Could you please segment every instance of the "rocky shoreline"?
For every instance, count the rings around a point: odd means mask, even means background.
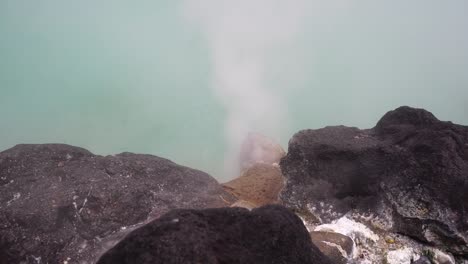
[[[241,176],[223,185],[204,172],[181,166],[157,156],[126,153],[106,157],[95,155],[81,148],[58,144],[34,145],[19,145],[0,153],[0,264],[23,263],[234,263],[408,263],[468,263],[468,127],[438,120],[427,110],[401,107],[385,114],[374,128],[362,130],[357,128],[340,126],[298,132],[290,140],[287,153],[279,146],[257,135],[252,136],[242,148]]]
[[[294,208],[314,220],[313,226],[329,223],[339,223],[341,219],[352,220],[364,224],[378,234],[379,239],[367,239],[355,248],[362,259],[358,263],[365,262],[366,256],[374,256],[380,258],[398,250],[408,252],[415,259],[422,255],[440,255],[450,253],[451,261],[438,263],[454,263],[454,257],[464,262],[468,256],[468,220],[467,216],[468,198],[468,127],[440,121],[426,110],[407,107],[401,107],[384,115],[374,128],[366,130],[343,126],[301,131],[290,140],[288,154],[281,162],[281,169],[288,182],[281,194],[281,200],[287,207]],[[382,259],[371,259],[371,263],[385,262]]]

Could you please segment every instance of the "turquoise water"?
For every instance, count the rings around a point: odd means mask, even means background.
[[[56,142],[82,146],[98,154],[111,154],[126,151],[155,154],[210,173],[222,181],[223,155],[226,149],[224,124],[227,112],[213,93],[211,53],[206,39],[197,27],[188,23],[181,13],[182,1],[128,1],[0,0],[0,149],[5,149],[19,143],[37,143]],[[296,39],[279,47],[269,59],[266,80],[270,88],[284,100],[287,119],[278,138],[285,148],[292,134],[301,129],[341,124],[369,128],[387,111],[402,105],[409,105],[428,109],[441,119],[468,125],[468,1],[352,1],[322,15],[312,12]]]

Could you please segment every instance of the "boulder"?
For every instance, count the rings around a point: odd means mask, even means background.
[[[426,110],[407,107],[400,107],[384,115],[374,128],[362,130],[354,127],[336,126],[313,130],[303,130],[294,135],[289,144],[288,154],[282,159],[280,165],[287,182],[281,194],[281,199],[284,204],[296,210],[306,210],[322,223],[328,223],[350,213],[365,215],[364,220],[387,231],[403,234],[429,245],[439,247],[455,255],[468,257],[468,127],[438,120],[435,116]]]
[[[180,208],[196,208],[219,207],[229,205],[228,200],[233,200],[212,177],[203,172],[178,165],[168,160],[154,156],[124,153],[113,156],[97,156],[82,148],[57,144],[45,145],[20,145],[0,153],[0,263],[94,263],[96,258],[132,229],[173,209]]]
[[[284,185],[284,179],[278,166],[260,163],[257,163],[242,174],[242,176],[223,184],[224,189],[239,199],[246,201],[257,206],[261,206],[263,205],[277,203],[279,194]]]
[[[311,242],[308,232],[298,217],[283,207],[276,205],[271,205],[251,210],[241,208],[225,208],[198,210],[174,210],[158,219],[151,222],[127,235],[124,239],[102,256],[97,263],[102,264],[113,264],[136,263],[143,264],[162,263],[169,264],[188,263],[202,263],[209,264],[213,263],[246,264],[274,264],[287,263],[314,264],[331,263]]]

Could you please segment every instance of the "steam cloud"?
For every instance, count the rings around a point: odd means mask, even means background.
[[[306,0],[185,0],[184,9],[191,22],[196,23],[207,37],[211,49],[213,69],[213,87],[216,96],[227,110],[225,129],[227,144],[227,151],[225,157],[225,177],[231,177],[238,174],[239,166],[239,154],[242,143],[250,131],[260,131],[272,138],[278,139],[285,125],[287,110],[285,104],[280,95],[268,86],[267,79],[267,64],[274,52],[281,52],[280,46],[294,38],[302,27]]]

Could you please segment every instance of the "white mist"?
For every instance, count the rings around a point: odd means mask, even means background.
[[[261,131],[269,137],[279,139],[287,121],[287,109],[281,95],[275,92],[267,83],[268,62],[271,55],[281,51],[281,45],[293,39],[303,26],[304,13],[306,1],[296,0],[185,0],[185,10],[190,20],[200,26],[208,41],[211,51],[213,69],[212,74],[212,84],[215,95],[227,110],[227,117],[225,121],[225,134],[227,142],[227,150],[225,156],[225,177],[236,176],[239,172],[239,156],[242,143],[250,131]]]

